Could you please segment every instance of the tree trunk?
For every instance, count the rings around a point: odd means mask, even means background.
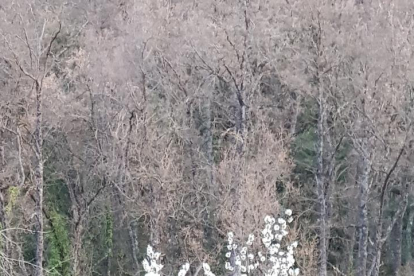
[[[357,269],[357,276],[366,276],[367,261],[367,257],[368,225],[367,206],[368,202],[369,182],[369,176],[371,168],[370,164],[368,159],[367,152],[361,154],[360,167],[358,174],[359,198],[359,202],[358,211],[359,215],[358,236],[358,251],[356,267]]]
[[[402,258],[403,260],[404,265],[410,265],[412,261],[412,242],[413,244],[412,236],[414,217],[414,205],[411,205],[407,212],[409,212],[408,216],[406,229],[404,237],[404,249]]]
[[[0,231],[2,231],[1,235],[0,236],[0,250],[3,254],[5,258],[0,258],[0,264],[1,268],[11,273],[13,273],[13,266],[9,260],[6,259],[11,257],[10,246],[10,237],[8,229],[7,231],[8,225],[6,217],[4,195],[3,190],[1,190],[0,193]]]
[[[239,188],[243,185],[244,181],[243,175],[245,146],[246,142],[247,132],[246,124],[247,118],[246,109],[246,105],[244,97],[244,84],[242,80],[238,86],[235,82],[235,92],[237,104],[235,128],[236,130],[236,139],[235,143],[236,147],[236,151],[235,156],[238,160],[237,164],[235,168],[234,177],[234,182],[232,190],[233,202],[234,207],[235,205],[235,210],[240,210],[240,196],[237,192]],[[242,224],[243,217],[238,213],[238,223]],[[243,69],[244,64],[240,65]]]
[[[397,166],[400,159],[404,152],[404,145],[400,151],[398,157],[389,171],[381,188],[380,203],[378,215],[378,220],[375,238],[375,243],[374,259],[369,274],[373,276],[378,276],[379,274],[381,259],[381,252],[383,244],[388,237],[390,232],[393,228],[396,221],[399,216],[404,214],[406,206],[406,200],[408,199],[405,192],[403,203],[405,202],[403,206],[400,207],[396,214],[396,220],[395,218],[389,227],[389,229],[386,233],[382,234],[383,222],[383,213],[385,201],[385,198],[390,178]],[[406,193],[408,190],[406,187]]]
[[[319,110],[317,128],[317,137],[318,137],[316,153],[317,159],[317,169],[315,177],[316,181],[317,194],[319,205],[318,215],[319,223],[319,276],[327,276],[327,258],[328,236],[328,218],[326,197],[325,190],[324,162],[324,134],[325,110],[322,88],[319,88]]]
[[[376,245],[374,253],[374,259],[372,263],[371,268],[368,274],[368,275],[373,276],[378,276],[379,274],[380,267],[381,261],[381,253],[383,244],[386,242],[398,220],[401,216],[401,220],[403,218],[407,207],[408,199],[408,192],[405,192],[404,197],[400,206],[396,213],[394,214],[392,222],[390,224],[384,232],[382,235],[382,231],[378,230],[377,229],[376,238]],[[382,230],[382,221],[380,224]],[[399,250],[401,251],[401,247]],[[400,240],[401,242],[401,237]],[[400,262],[401,264],[401,259]]]
[[[400,267],[401,267],[401,262],[402,250],[401,252],[402,244],[402,234],[403,228],[402,230],[403,222],[403,213],[401,212],[398,216],[398,217],[392,231],[392,240],[391,238],[392,254],[391,275],[394,276],[398,276]]]
[[[73,231],[72,248],[71,256],[72,258],[72,267],[71,271],[73,276],[79,276],[80,274],[80,265],[79,265],[81,249],[82,241],[82,226],[81,222],[78,222]]]
[[[43,93],[42,89],[43,81],[46,75],[47,69],[47,62],[51,53],[51,48],[61,30],[61,25],[59,22],[59,27],[50,41],[46,49],[46,53],[44,57],[44,62],[42,66],[40,66],[40,59],[42,55],[42,51],[39,51],[38,59],[38,75],[36,80],[32,75],[26,73],[26,71],[20,66],[22,72],[33,80],[36,94],[36,111],[35,122],[34,145],[35,160],[34,169],[35,190],[34,195],[35,199],[36,199],[34,211],[34,231],[36,240],[35,267],[34,276],[43,276],[43,262],[44,240],[43,234],[44,230],[43,219],[43,189],[44,185],[43,176],[43,130],[42,132],[43,118],[42,108],[43,100]]]
[[[296,92],[294,102],[291,107],[292,111],[291,120],[289,132],[291,137],[294,137],[296,133],[296,131],[297,123],[300,112],[301,101],[301,97],[298,92],[297,94]]]
[[[66,182],[68,190],[70,200],[71,204],[71,236],[72,234],[71,243],[71,247],[70,252],[71,256],[71,272],[73,276],[79,276],[79,263],[81,246],[82,224],[82,208],[83,200],[79,186],[79,177],[78,172],[74,169],[69,169],[67,173]]]
[[[35,180],[35,197],[36,199],[34,212],[35,222],[36,249],[35,276],[43,276],[43,250],[44,246],[43,233],[43,215],[42,211],[43,205],[43,185],[44,187],[43,178],[43,146],[42,117],[42,91],[39,82],[36,81],[36,114],[35,137],[35,143],[34,147],[36,159],[35,164],[35,170],[34,174]]]
[[[243,155],[245,146],[246,132],[246,107],[243,96],[243,90],[236,87],[236,94],[238,105],[236,117],[236,132],[238,136],[237,137],[237,153],[241,156]]]
[[[356,229],[351,229],[353,230],[352,233],[348,248],[349,255],[348,258],[347,274],[345,275],[353,275],[354,269],[354,257],[355,253],[354,249],[355,243]]]
[[[158,221],[156,219],[160,213],[155,210],[156,208],[157,207],[153,207],[152,213],[151,213],[150,232],[150,245],[157,249],[160,244],[161,239],[160,238],[160,230],[158,225]],[[152,206],[156,206],[155,205],[154,200],[153,199]]]
[[[134,263],[134,270],[138,272],[140,267],[138,259],[139,248],[139,244],[138,239],[136,232],[137,225],[137,221],[131,221],[129,224],[129,236],[131,243],[132,254]]]

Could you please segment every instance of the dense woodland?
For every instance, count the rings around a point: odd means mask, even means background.
[[[292,208],[294,220],[287,239],[297,240],[296,264],[303,276],[404,276],[414,274],[413,222],[414,216],[413,178],[414,146],[412,122],[414,118],[414,2],[406,0],[126,0],[0,0],[0,275],[71,276],[144,275],[143,263],[149,243],[161,254],[164,275],[175,275],[186,260],[192,265],[186,275],[197,276],[200,262],[208,262],[216,275],[241,276],[238,272],[229,273],[224,270],[227,233],[232,230],[235,240],[242,241],[251,233],[259,237],[266,214],[276,216]]]

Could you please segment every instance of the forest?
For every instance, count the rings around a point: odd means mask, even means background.
[[[49,0],[0,0],[0,275],[9,276],[322,276],[414,276],[414,190],[412,185],[414,178],[414,2],[409,0]]]

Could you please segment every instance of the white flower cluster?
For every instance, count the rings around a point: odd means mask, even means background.
[[[190,265],[188,262],[182,266],[178,274],[178,276],[185,276],[187,273],[190,267]]]
[[[281,247],[283,238],[288,234],[287,228],[287,224],[293,221],[291,209],[286,209],[285,214],[286,218],[281,218],[276,219],[270,216],[265,216],[265,227],[262,231],[262,242],[268,253],[257,252],[257,257],[249,251],[249,247],[253,245],[255,238],[253,234],[250,234],[246,242],[246,246],[240,247],[234,242],[234,234],[231,232],[228,233],[228,240],[226,257],[229,259],[225,264],[226,271],[236,272],[241,276],[246,276],[252,272],[260,266],[264,266],[268,269],[261,269],[261,271],[265,271],[264,276],[298,276],[300,272],[299,268],[294,268],[295,263],[294,254],[294,250],[298,244],[296,241],[287,246],[285,250]],[[150,244],[147,248],[147,257],[143,262],[143,267],[146,273],[145,276],[160,276],[160,272],[164,265],[157,263],[161,254],[154,251]],[[215,276],[207,262],[202,264],[205,276]],[[185,276],[190,268],[190,263],[185,263],[180,270],[177,276]]]
[[[142,263],[144,269],[146,273],[144,274],[147,276],[160,276],[160,272],[163,267],[163,265],[162,264],[158,264],[158,260],[160,256],[160,253],[156,252],[154,252],[153,248],[149,245],[148,244],[147,251],[147,258],[144,259]]]
[[[215,274],[211,272],[211,268],[210,267],[207,263],[203,263],[202,266],[203,266],[204,274],[206,276],[215,276]]]
[[[148,244],[147,251],[147,258],[144,259],[142,263],[145,271],[145,276],[160,276],[160,271],[162,270],[163,266],[163,265],[158,263],[159,257],[160,257],[160,253],[156,252],[154,252],[153,248],[149,245]],[[204,271],[204,275],[207,276],[215,276],[215,275],[211,270],[209,264],[203,262],[202,266]],[[183,265],[178,273],[178,276],[185,276],[190,268],[190,264],[188,262]]]
[[[234,240],[234,235],[231,231],[228,234],[228,243],[227,247],[228,251],[225,256],[229,259],[225,264],[225,269],[232,271],[239,271],[241,274],[241,276],[247,276],[247,272],[248,274],[259,266],[258,262],[255,263],[255,258],[254,254],[248,252],[248,247],[252,245],[255,238],[253,234],[250,234],[246,243],[246,246],[242,247],[238,247]]]
[[[265,216],[265,227],[262,232],[262,241],[267,251],[267,257],[271,265],[270,269],[265,274],[265,276],[295,276],[299,275],[300,271],[298,268],[294,268],[295,261],[294,256],[294,250],[298,244],[296,241],[287,247],[286,250],[281,249],[281,243],[284,237],[288,234],[287,227],[287,223],[291,223],[293,221],[291,209],[287,209],[285,212],[287,219],[281,218],[276,219],[270,216]],[[259,257],[262,262],[267,258],[259,252]]]

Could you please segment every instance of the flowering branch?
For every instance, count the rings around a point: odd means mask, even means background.
[[[286,209],[285,214],[286,218],[280,217],[276,220],[273,216],[265,216],[265,226],[261,233],[261,241],[267,251],[263,253],[260,251],[255,254],[249,249],[254,244],[255,236],[250,233],[244,247],[239,247],[234,240],[234,235],[231,231],[227,235],[227,252],[225,256],[229,259],[225,264],[225,269],[231,272],[235,275],[247,276],[260,267],[265,267],[259,271],[265,271],[263,276],[298,276],[300,272],[299,268],[295,268],[294,251],[299,242],[295,241],[285,247],[282,247],[283,240],[288,234],[288,224],[293,221],[291,209]],[[147,247],[147,257],[143,262],[143,267],[146,272],[145,276],[160,276],[160,272],[164,265],[158,263],[160,253],[156,253],[151,246]],[[207,263],[203,263],[202,266],[205,276],[215,276],[210,267]],[[183,265],[178,273],[178,276],[185,276],[189,270],[191,264],[187,263]]]

